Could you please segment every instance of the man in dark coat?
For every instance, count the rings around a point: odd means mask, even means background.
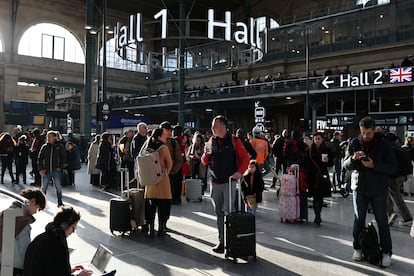
[[[362,250],[359,241],[359,236],[365,226],[365,221],[368,205],[371,204],[379,230],[380,245],[382,252],[382,266],[391,266],[392,244],[388,222],[387,211],[386,212],[389,178],[397,171],[397,159],[390,143],[386,140],[384,136],[375,132],[375,121],[369,117],[364,117],[359,123],[360,131],[360,135],[352,140],[349,145],[349,151],[344,163],[344,168],[353,171],[352,176],[354,180],[352,184],[354,200],[354,209],[355,215],[353,233],[354,240],[353,245],[354,251],[353,260],[360,261],[362,258]]]

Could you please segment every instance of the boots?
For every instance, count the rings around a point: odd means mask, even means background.
[[[166,236],[165,225],[166,224],[160,223],[159,226],[158,233],[158,237],[162,238]]]
[[[150,239],[154,238],[155,231],[154,228],[154,223],[150,223],[152,224],[149,224],[149,227],[148,238],[152,238]]]
[[[322,199],[316,198],[314,198],[313,205],[315,214],[315,218],[314,223],[318,226],[320,226],[321,222],[322,222],[321,217],[321,213],[323,201],[323,197]]]

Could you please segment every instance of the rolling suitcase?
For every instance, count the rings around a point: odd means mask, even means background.
[[[202,201],[202,186],[203,184],[201,179],[186,179],[186,187],[185,194],[188,201]]]
[[[144,193],[144,189],[140,188],[140,186],[138,183],[138,188],[134,188],[129,190],[129,198],[131,202],[132,215],[132,219],[136,222],[136,226],[141,226],[145,225],[145,204]]]
[[[232,258],[236,264],[238,258],[248,259],[247,258],[252,256],[255,261],[256,257],[256,246],[255,223],[255,217],[252,213],[245,212],[245,208],[241,208],[241,187],[239,180],[237,184],[238,194],[238,209],[234,212],[230,212],[230,214],[226,216],[226,233],[225,258]],[[231,197],[231,177],[229,180],[229,199],[230,209],[234,208]]]
[[[279,202],[279,213],[281,222],[288,222],[293,223],[299,221],[300,212],[299,189],[299,165],[291,165],[287,174],[282,175],[281,186],[281,196]]]
[[[131,223],[131,213],[130,200],[122,197],[112,198],[110,201],[110,231],[114,236],[114,231],[120,232],[123,236],[124,235],[132,230]],[[123,191],[124,183],[128,183],[129,176],[128,169],[124,168],[120,168],[121,195],[123,195]]]

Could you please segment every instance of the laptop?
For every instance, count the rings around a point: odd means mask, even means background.
[[[104,272],[109,261],[113,254],[114,253],[100,243],[90,263],[87,268],[93,271],[93,275],[102,275]]]

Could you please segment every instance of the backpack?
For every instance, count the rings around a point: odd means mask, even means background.
[[[382,257],[381,250],[379,244],[378,234],[376,224],[374,221],[371,221],[363,230],[359,235],[359,243],[361,247],[362,251],[363,258],[369,262],[370,263],[376,265],[380,265],[381,255]]]
[[[396,155],[398,167],[397,171],[394,176],[396,177],[399,176],[405,176],[409,175],[413,173],[412,157],[412,153],[410,148],[402,148],[397,146],[393,146],[394,151]]]
[[[158,150],[165,145],[156,150],[147,147],[142,149],[137,157],[137,168],[138,172],[137,173],[139,181],[141,185],[154,185],[160,182],[163,178],[165,174],[164,170],[161,165]]]

